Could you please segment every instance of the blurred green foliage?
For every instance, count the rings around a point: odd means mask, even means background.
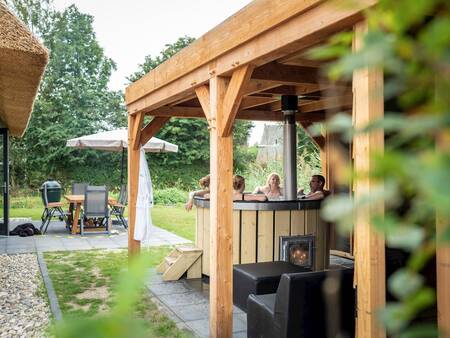
[[[389,290],[399,301],[390,303],[379,314],[390,335],[397,337],[436,337],[438,333],[435,325],[418,326],[414,324],[414,318],[425,309],[435,305],[435,291],[426,285],[423,270],[435,253],[436,244],[449,246],[450,218],[450,158],[448,144],[439,146],[436,141],[450,130],[450,30],[450,3],[444,0],[398,1],[380,0],[376,6],[367,10],[365,14],[369,27],[361,50],[351,53],[352,32],[339,33],[330,39],[330,45],[313,50],[310,57],[327,59],[337,57],[337,61],[329,64],[328,75],[333,79],[350,79],[354,71],[366,67],[378,67],[385,71],[385,117],[358,130],[352,129],[350,118],[342,114],[325,124],[329,131],[343,132],[347,142],[352,136],[383,129],[385,133],[385,150],[383,154],[372,154],[375,166],[369,172],[353,174],[352,180],[370,177],[379,185],[369,195],[356,202],[347,196],[337,196],[326,201],[323,211],[324,217],[339,224],[341,230],[346,232],[359,225],[353,223],[353,214],[357,208],[380,203],[385,204],[385,214],[375,216],[372,221],[375,228],[386,235],[386,245],[409,251],[410,257],[407,265],[392,275],[388,283]],[[444,229],[436,238],[436,215],[442,220]]]

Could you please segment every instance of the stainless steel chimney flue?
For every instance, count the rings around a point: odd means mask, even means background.
[[[297,158],[296,160],[297,150],[296,125],[295,115],[298,110],[298,97],[294,95],[283,95],[281,98],[282,111],[284,115],[283,138],[283,157],[284,179],[284,200],[297,200]]]

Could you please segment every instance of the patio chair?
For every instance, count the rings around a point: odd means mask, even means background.
[[[117,202],[111,203],[111,215],[117,216],[116,217],[119,222],[119,223],[123,225],[126,230],[127,226],[127,221],[124,216],[124,213],[127,202],[127,198],[128,194],[126,185],[122,185],[120,190],[119,197]]]
[[[41,222],[40,230],[42,234],[45,234],[47,230],[51,220],[53,217],[57,217],[61,220],[67,220],[66,215],[62,208],[62,202],[58,201],[53,201],[49,202],[49,195],[47,185],[44,184],[42,193],[44,208],[44,210],[41,216],[42,224]]]
[[[72,195],[84,195],[85,191],[89,184],[87,183],[74,183],[72,186]]]
[[[80,231],[82,236],[88,228],[93,230],[105,228],[105,231],[95,231],[95,233],[110,233],[109,224],[110,214],[108,206],[108,192],[105,186],[87,186],[84,196],[84,205],[81,214]]]
[[[88,183],[74,183],[72,186],[72,192],[71,190],[72,195],[84,195],[85,192],[88,185]],[[68,228],[70,228],[70,227],[73,222],[73,213],[75,209],[75,205],[72,203],[69,204],[68,219]]]

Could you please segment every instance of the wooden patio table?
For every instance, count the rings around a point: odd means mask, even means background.
[[[77,234],[78,232],[78,220],[80,213],[81,207],[84,202],[84,195],[64,195],[64,197],[69,203],[73,203],[75,206],[75,214],[73,218],[72,233],[73,234]],[[111,205],[117,204],[118,202],[117,200],[111,197],[108,197],[108,203]]]

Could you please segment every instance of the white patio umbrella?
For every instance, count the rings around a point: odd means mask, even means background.
[[[124,152],[128,147],[128,133],[127,129],[115,129],[117,130],[106,131],[70,139],[66,142],[66,146],[71,147],[79,148],[81,149],[88,148],[107,151],[114,151],[118,152],[122,150],[121,185],[123,181]],[[155,137],[153,137],[141,148],[146,152],[178,152],[178,146]]]

